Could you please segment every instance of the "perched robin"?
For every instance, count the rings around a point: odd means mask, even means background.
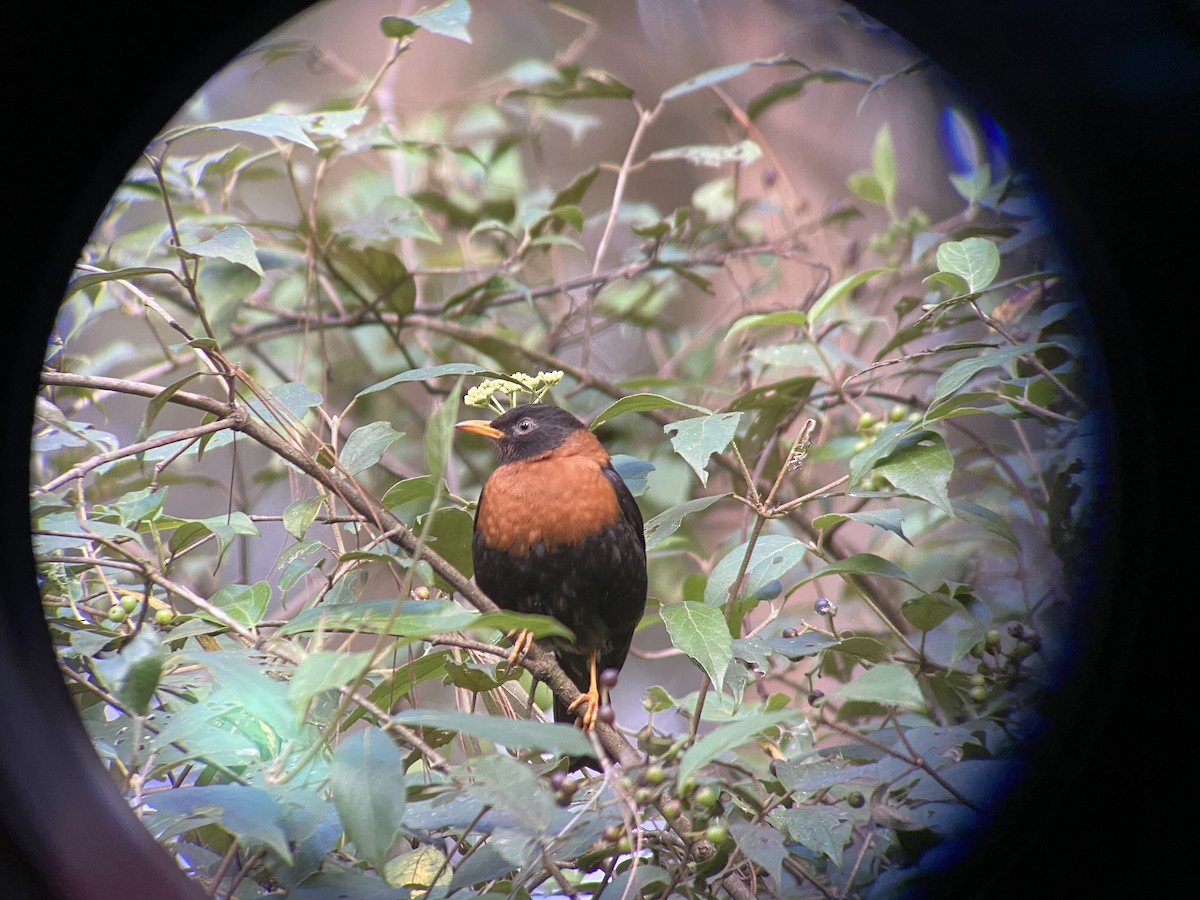
[[[597,672],[621,669],[645,606],[647,587],[646,554],[642,516],[633,497],[597,438],[581,421],[563,409],[547,404],[524,404],[491,421],[473,420],[459,423],[455,427],[493,440],[500,464],[484,483],[478,505],[473,536],[473,558],[476,583],[500,608],[552,616],[574,632],[575,641],[551,638],[544,641],[582,694],[570,706],[555,698],[554,720],[568,722],[573,712],[585,731],[595,726],[601,701]],[[512,658],[528,649],[532,636],[524,631],[517,639]]]

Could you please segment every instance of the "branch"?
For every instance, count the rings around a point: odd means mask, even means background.
[[[335,468],[326,468],[263,422],[251,417],[244,407],[189,392],[177,391],[168,398],[170,402],[237,420],[231,427],[260,444],[336,495],[355,512],[384,531],[415,561],[423,559],[465,599],[482,613],[500,609],[474,583],[466,578],[448,561],[430,548],[389,510],[372,497],[350,476]],[[117,378],[45,371],[41,378],[45,385],[111,391],[150,398],[158,397],[165,389],[157,385],[135,382]],[[561,699],[570,703],[580,695],[579,689],[561,669],[552,654],[534,645],[521,660],[525,668],[542,681]],[[604,751],[624,766],[637,765],[642,756],[612,727],[599,722],[596,729]],[[257,642],[257,636],[231,620],[228,624],[246,639]],[[187,599],[203,609],[212,606],[189,590]],[[149,577],[161,578],[147,566]]]

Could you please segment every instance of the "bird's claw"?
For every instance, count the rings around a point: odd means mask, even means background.
[[[582,693],[568,706],[568,711],[573,711],[581,705],[585,706],[584,710],[577,716],[579,725],[585,733],[592,730],[597,723],[601,700],[599,692],[594,686],[589,690]]]
[[[512,648],[507,658],[509,670],[529,651],[534,639],[533,631],[523,629],[509,632],[507,637],[511,638],[515,635]]]

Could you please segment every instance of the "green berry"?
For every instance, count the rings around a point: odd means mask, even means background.
[[[986,678],[984,674],[978,672],[971,675],[969,681],[971,686],[976,687],[984,686],[986,683]]]
[[[983,686],[975,686],[970,689],[970,695],[972,700],[978,703],[982,702],[987,699],[988,693],[987,688]]]
[[[729,834],[727,826],[718,820],[709,824],[705,831],[705,838],[715,845],[719,845],[728,840]]]
[[[898,422],[904,419],[909,412],[906,406],[899,404],[895,404],[888,410],[888,419],[892,422]]]
[[[119,623],[123,621],[127,618],[127,611],[120,605],[115,605],[109,609],[107,615],[109,620],[115,623]]]
[[[693,798],[693,804],[702,809],[710,809],[718,803],[719,799],[719,791],[711,785],[705,785],[697,790]]]
[[[871,427],[875,422],[875,418],[873,414],[869,412],[862,412],[858,421],[858,429],[861,431],[865,431]]]
[[[865,796],[859,791],[852,791],[846,795],[846,802],[853,808],[857,809],[862,807],[865,802]]]
[[[998,629],[991,629],[986,634],[985,639],[985,643],[988,648],[993,648],[999,645],[1002,637]]]
[[[120,604],[126,613],[133,613],[138,607],[140,601],[135,597],[126,595],[121,599]]]
[[[155,623],[161,626],[167,626],[171,625],[174,619],[174,614],[172,610],[168,609],[157,609],[154,618]]]
[[[644,781],[650,785],[657,785],[662,783],[666,778],[666,773],[663,767],[659,765],[651,765],[645,769],[642,775]]]

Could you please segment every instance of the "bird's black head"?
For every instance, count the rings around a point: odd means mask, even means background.
[[[553,451],[574,433],[588,430],[581,421],[565,410],[549,404],[525,404],[504,413],[492,421],[474,420],[457,423],[457,428],[489,438],[494,442],[501,464],[538,457]]]

